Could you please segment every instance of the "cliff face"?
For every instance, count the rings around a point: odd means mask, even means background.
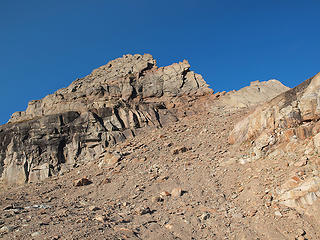
[[[176,121],[179,111],[174,108],[181,99],[193,99],[212,92],[201,76],[191,71],[189,63],[185,60],[179,63],[175,63],[169,66],[158,68],[154,59],[148,54],[143,55],[126,55],[121,58],[116,59],[95,70],[89,75],[75,81],[68,87],[60,90],[40,100],[31,101],[25,111],[14,113],[8,123],[0,127],[0,175],[3,181],[8,184],[17,184],[42,180],[48,176],[58,174],[82,162],[89,161],[98,157],[105,152],[107,147],[115,144],[135,135],[140,129],[148,127],[159,127],[167,123]]]

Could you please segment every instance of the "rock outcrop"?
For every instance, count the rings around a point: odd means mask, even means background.
[[[277,191],[279,203],[306,213],[316,217],[319,211],[315,211],[320,205],[320,187],[319,174],[320,162],[318,158],[320,151],[320,73],[294,88],[283,93],[258,108],[253,112],[236,124],[229,138],[229,142],[233,144],[246,146],[252,153],[239,159],[239,163],[245,163],[260,159],[272,159],[276,158],[285,162],[287,161],[290,170],[287,174],[287,179]]]
[[[3,181],[8,184],[20,184],[26,182],[42,180],[48,176],[58,174],[82,162],[90,161],[103,155],[107,147],[135,135],[143,127],[158,127],[177,120],[177,111],[173,108],[178,98],[192,99],[212,92],[201,76],[191,71],[189,63],[185,60],[166,67],[157,67],[156,62],[149,54],[137,55],[126,55],[121,58],[116,59],[95,70],[89,75],[75,81],[68,87],[60,90],[40,100],[31,101],[25,111],[14,113],[8,123],[0,127],[0,175]]]
[[[250,83],[250,86],[244,87],[237,91],[232,91],[227,93],[221,97],[221,103],[228,105],[229,107],[240,108],[244,108],[253,107],[257,105],[268,101],[280,94],[290,89],[284,85],[280,81],[273,79],[267,81],[261,81],[263,82],[257,81],[259,80]]]
[[[320,87],[320,74],[319,74],[307,80],[298,86],[281,94],[258,108],[252,113],[237,124],[230,135],[230,142],[233,143],[243,143],[242,142],[256,139],[265,133],[269,133],[277,136],[277,138],[284,138],[288,139],[293,136],[303,139],[312,135],[317,129],[317,123],[320,116],[320,97],[319,93]]]

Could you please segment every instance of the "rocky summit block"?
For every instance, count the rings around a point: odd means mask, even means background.
[[[257,106],[258,104],[262,104],[272,99],[278,95],[290,89],[284,85],[279,81],[275,79],[260,82],[259,80],[250,83],[250,86],[244,87],[237,91],[231,91],[225,94],[221,98],[221,103],[230,107],[239,108],[249,108]]]
[[[86,162],[103,156],[107,147],[135,135],[140,128],[147,127],[159,127],[168,122],[177,121],[176,109],[172,109],[177,101],[182,98],[188,99],[212,93],[202,76],[191,71],[189,63],[185,60],[166,67],[157,67],[156,62],[150,54],[141,55],[125,55],[121,58],[116,59],[97,69],[87,76],[76,80],[67,87],[47,96],[40,100],[31,101],[25,111],[14,113],[8,123],[0,127],[0,177],[6,184],[19,184],[31,181],[40,181],[49,176],[61,173],[81,162]]]
[[[154,102],[156,97],[162,100],[169,100],[173,97],[185,95],[202,95],[211,92],[201,75],[191,72],[189,63],[185,60],[179,63],[175,63],[169,66],[158,68],[154,59],[149,54],[137,55],[126,55],[121,58],[116,59],[103,66],[95,70],[90,74],[82,79],[78,79],[69,86],[54,93],[40,100],[31,101],[26,110],[27,111],[14,113],[8,122],[13,123],[28,120],[48,115],[71,111],[83,112],[89,110],[93,110],[106,109],[103,114],[108,115],[112,108],[121,103],[136,102],[140,102],[141,99],[146,100],[152,97]]]

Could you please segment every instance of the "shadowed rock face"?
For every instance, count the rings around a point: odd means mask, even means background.
[[[195,98],[212,92],[201,76],[189,70],[190,66],[186,60],[166,67],[158,68],[154,59],[148,54],[143,55],[126,55],[121,58],[116,59],[95,70],[89,75],[75,81],[68,87],[60,90],[40,100],[31,101],[25,111],[14,113],[8,123],[0,127],[0,176],[7,184],[19,184],[30,181],[39,181],[51,175],[58,174],[79,163],[98,158],[105,150],[109,146],[135,135],[139,129],[147,127],[160,127],[164,124],[177,120],[178,111],[174,109],[168,110],[181,98]]]

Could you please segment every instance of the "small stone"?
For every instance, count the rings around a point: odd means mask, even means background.
[[[231,195],[231,198],[234,199],[238,197],[239,196],[235,193]]]
[[[299,236],[295,239],[300,240],[305,240],[305,237],[301,236]]]
[[[180,197],[182,194],[182,189],[180,188],[174,188],[171,193],[172,197]]]
[[[83,178],[75,180],[74,182],[74,186],[83,186],[88,185],[92,183],[92,181],[90,181],[87,177],[83,177]]]
[[[301,160],[295,163],[294,162],[294,166],[299,167],[305,166],[307,163],[307,158],[305,158]]]
[[[184,147],[181,147],[179,150],[179,152],[183,153],[188,151],[188,148]]]
[[[151,211],[149,207],[140,207],[135,210],[135,211],[138,215],[142,215],[146,214],[151,213]]]
[[[100,209],[101,208],[99,208],[95,206],[89,206],[89,210],[92,211],[96,211]]]
[[[36,237],[41,235],[41,233],[39,232],[35,232],[31,234],[32,237]]]
[[[103,160],[99,162],[101,163],[98,164],[99,169],[100,168],[113,166],[115,165],[121,160],[122,156],[122,155],[116,152],[112,153],[106,153]]]
[[[39,223],[39,226],[46,226],[50,224],[50,221],[43,221]]]
[[[14,208],[13,205],[9,205],[5,207],[4,206],[3,210],[10,210]]]
[[[161,175],[159,178],[159,180],[163,180],[161,181],[166,180],[169,178],[167,175],[166,175]]]
[[[252,217],[256,215],[257,211],[256,209],[252,209],[247,212],[247,216]]]
[[[173,155],[176,155],[180,153],[184,153],[188,151],[189,149],[186,147],[179,147],[172,149],[171,152]]]
[[[172,149],[171,152],[173,155],[177,155],[179,153],[179,149]]]
[[[319,171],[317,170],[313,170],[312,174],[315,176],[318,176],[319,175]]]
[[[206,220],[210,218],[210,214],[207,212],[203,213],[200,217],[201,222],[202,221]]]
[[[303,229],[299,228],[298,230],[297,228],[297,234],[300,236],[302,236],[306,234],[306,233]]]
[[[106,221],[106,217],[101,215],[97,215],[97,217],[96,215],[94,219],[100,222],[104,222],[103,223]]]
[[[162,197],[166,197],[172,195],[168,192],[166,191],[164,191],[160,193],[161,198]]]
[[[111,183],[111,179],[109,178],[105,178],[102,182],[102,184],[104,184]]]
[[[168,224],[166,224],[165,227],[166,228],[169,230],[172,230],[173,226],[174,225]]]
[[[8,226],[4,226],[0,228],[0,233],[6,233],[10,232],[10,228]]]
[[[151,201],[154,203],[155,203],[163,201],[163,198],[158,196],[154,196],[156,197],[152,197]]]
[[[78,219],[77,218],[76,223],[82,223],[84,221],[82,219]]]
[[[244,218],[244,215],[240,213],[235,213],[231,215],[233,216],[232,217],[236,219],[239,219]]]
[[[274,214],[279,217],[282,217],[282,215],[280,211],[275,211],[275,213]]]

